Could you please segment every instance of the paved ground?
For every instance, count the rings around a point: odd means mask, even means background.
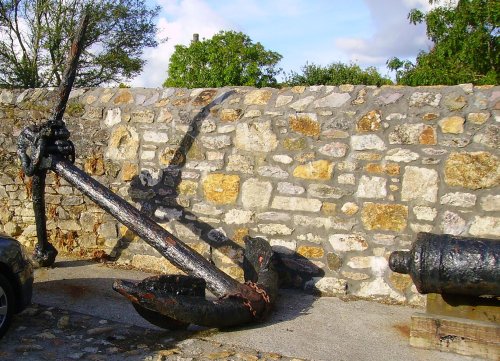
[[[473,359],[453,354],[411,348],[408,344],[410,315],[417,310],[405,307],[384,305],[372,302],[360,301],[345,302],[336,298],[318,298],[296,291],[283,290],[275,311],[270,319],[264,323],[245,328],[222,332],[191,327],[187,332],[174,332],[158,329],[141,318],[127,301],[110,288],[114,278],[141,279],[149,275],[138,271],[121,269],[78,260],[66,260],[57,263],[55,268],[37,270],[34,297],[36,305],[17,317],[11,331],[0,343],[0,360],[220,360],[291,360],[295,359],[312,360],[427,360],[464,361]]]

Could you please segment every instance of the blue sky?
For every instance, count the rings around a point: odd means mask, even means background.
[[[426,38],[424,25],[415,26],[408,23],[407,14],[411,8],[429,9],[428,0],[241,0],[148,0],[149,4],[162,6],[162,10],[158,18],[159,38],[169,38],[155,49],[146,49],[144,59],[148,62],[141,75],[130,82],[132,86],[159,87],[167,76],[168,60],[176,44],[189,45],[194,32],[200,34],[200,38],[209,38],[220,30],[232,30],[245,32],[255,42],[260,42],[265,48],[279,53],[284,57],[279,65],[285,72],[298,71],[306,62],[324,65],[337,61],[354,62],[363,67],[376,66],[383,75],[388,73],[384,63],[392,56],[413,60],[420,50],[428,50],[431,44]]]

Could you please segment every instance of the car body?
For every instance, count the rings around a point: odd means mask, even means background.
[[[33,267],[29,260],[25,251],[20,243],[12,237],[0,234],[0,338],[4,335],[10,325],[13,315],[21,311],[31,303],[33,280]]]

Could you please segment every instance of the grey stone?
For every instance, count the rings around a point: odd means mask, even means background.
[[[412,150],[401,148],[396,148],[389,150],[386,154],[385,159],[389,161],[400,162],[408,163],[418,159],[420,158],[419,154],[411,151]]]
[[[273,188],[271,183],[267,181],[261,181],[255,178],[250,178],[244,182],[241,189],[242,195],[241,200],[244,208],[249,209],[263,209],[267,207],[269,203],[271,196],[272,188]]]
[[[237,149],[253,152],[268,152],[274,150],[278,143],[277,137],[271,130],[271,121],[256,121],[252,123],[239,123],[236,127],[236,134],[234,142]]]
[[[322,202],[316,199],[311,199],[295,197],[275,196],[272,202],[271,208],[278,209],[295,211],[318,212],[321,208]]]
[[[445,211],[443,215],[443,219],[441,224],[441,228],[445,234],[459,235],[465,232],[466,228],[466,221],[457,214],[449,211]]]
[[[440,203],[446,205],[460,207],[473,207],[476,203],[476,195],[469,193],[455,192],[453,193],[448,193],[444,195],[440,198]]]
[[[298,195],[304,193],[305,189],[301,186],[295,185],[291,183],[287,182],[279,182],[277,186],[277,191],[282,194]]]
[[[370,134],[366,135],[353,135],[351,138],[351,148],[354,150],[385,150],[386,146],[383,140],[378,136],[374,134]]]
[[[314,107],[318,108],[321,107],[327,107],[336,108],[341,106],[348,102],[351,98],[351,96],[347,93],[332,93],[324,97],[319,99],[314,102]]]
[[[215,150],[217,149],[221,149],[227,147],[231,145],[231,137],[228,135],[221,135],[217,136],[205,136],[201,137],[201,141],[204,147]]]
[[[340,158],[345,156],[349,148],[347,144],[342,143],[338,142],[337,142],[326,144],[319,148],[319,152],[324,155],[337,158]]]
[[[335,199],[339,199],[343,197],[346,193],[346,191],[340,188],[334,187],[329,186],[325,184],[310,184],[307,190],[308,195],[319,198],[323,198],[328,199],[328,198]]]
[[[385,178],[373,176],[373,177],[366,176],[362,175],[359,181],[358,188],[356,194],[357,197],[364,198],[385,198],[387,195],[387,186],[386,188],[387,181]]]
[[[262,166],[257,169],[258,174],[264,177],[268,177],[280,179],[285,179],[289,177],[289,173],[285,171],[279,167],[275,166]]]
[[[498,195],[488,195],[482,198],[481,201],[481,206],[483,210],[488,211],[500,211],[500,195],[496,194]]]
[[[410,166],[406,166],[402,184],[401,198],[403,201],[418,200],[429,202],[436,202],[438,189],[438,174],[434,169],[422,168]]]
[[[315,98],[314,96],[309,96],[304,98],[303,98],[289,105],[291,108],[297,111],[304,111],[307,107]]]
[[[470,234],[477,237],[498,237],[500,234],[500,217],[494,217],[486,216],[488,217],[475,216],[470,228],[469,231]]]

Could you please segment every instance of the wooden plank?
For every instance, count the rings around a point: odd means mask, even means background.
[[[500,323],[500,301],[498,297],[485,298],[462,295],[453,295],[427,294],[427,305],[426,309],[427,313],[475,320]]]
[[[468,356],[479,357],[495,361],[500,360],[500,324],[496,323],[473,320],[425,313],[417,313],[412,316],[410,335],[410,345],[416,347],[456,353]]]

